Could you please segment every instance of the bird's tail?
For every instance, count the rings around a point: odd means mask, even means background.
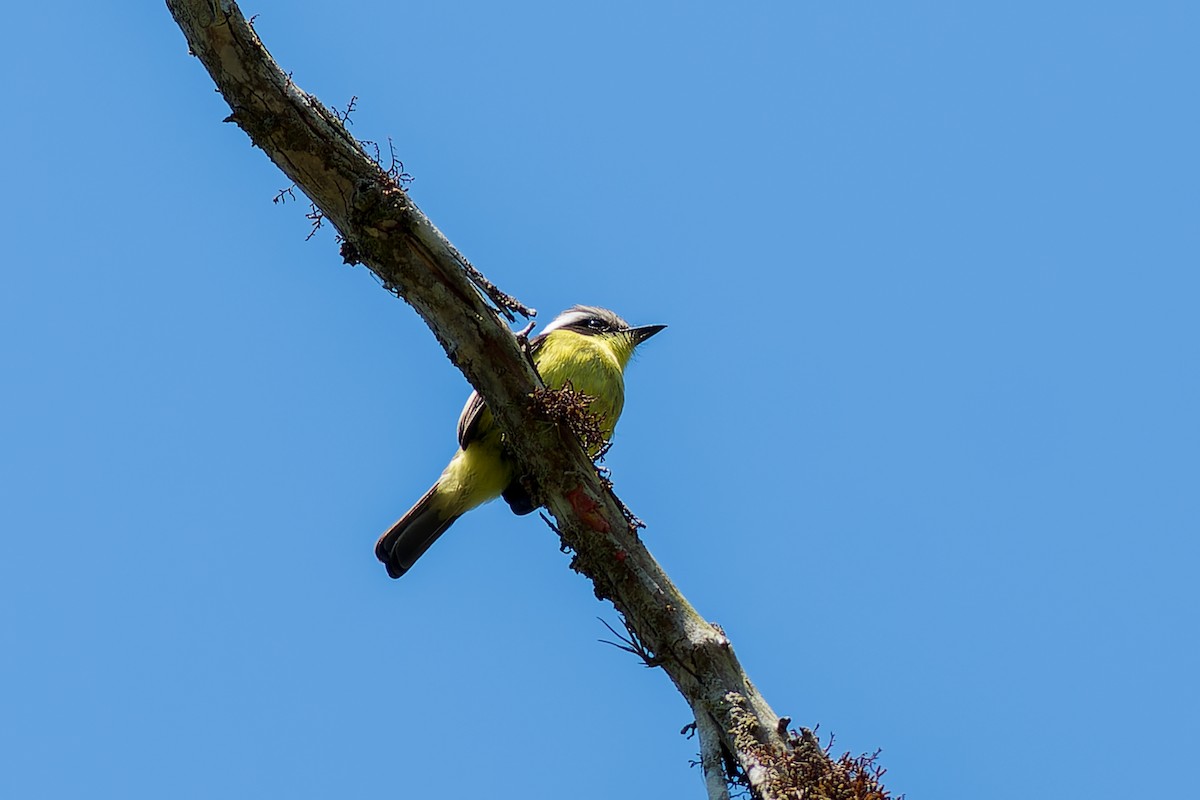
[[[435,502],[439,486],[435,484],[413,507],[378,539],[375,549],[376,557],[386,566],[389,576],[394,579],[404,574],[416,561],[453,523],[462,514],[449,512],[440,507],[445,504]]]

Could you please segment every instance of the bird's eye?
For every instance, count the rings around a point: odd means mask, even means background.
[[[603,320],[596,318],[592,318],[587,321],[587,325],[591,330],[602,331],[607,329],[607,325]]]

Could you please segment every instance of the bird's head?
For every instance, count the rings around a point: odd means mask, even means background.
[[[624,368],[637,346],[657,333],[666,328],[666,325],[649,325],[634,327],[611,310],[590,306],[576,305],[558,315],[543,331],[543,336],[558,330],[569,331],[580,335],[603,337],[604,341],[610,346]]]

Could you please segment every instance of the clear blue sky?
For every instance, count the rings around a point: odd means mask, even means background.
[[[670,324],[629,369],[627,408],[608,461],[621,496],[648,524],[645,541],[700,611],[726,628],[752,677],[779,713],[837,735],[836,750],[882,751],[891,789],[913,798],[1130,797],[1169,780],[1198,752],[1197,564],[1200,559],[1200,201],[1199,10],[1191,3],[865,3],[659,4],[262,2],[244,7],[284,69],[330,106],[359,97],[352,130],[363,139],[394,139],[419,205],[490,278],[549,317],[577,301],[611,306],[633,322]],[[306,242],[305,204],[272,205],[285,180],[238,129],[160,2],[120,8],[83,2],[56,16],[29,2],[7,11],[3,218],[6,224],[0,321],[0,795],[17,798],[702,797],[686,707],[664,675],[597,641],[615,615],[568,566],[548,528],[495,503],[464,518],[405,579],[390,582],[372,556],[373,539],[428,487],[454,449],[454,423],[468,388],[413,312],[339,257],[332,230]]]

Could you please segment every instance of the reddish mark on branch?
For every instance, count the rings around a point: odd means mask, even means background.
[[[578,486],[565,495],[575,512],[586,525],[594,530],[606,533],[610,531],[610,526],[601,511],[600,504],[585,492],[582,486]]]

